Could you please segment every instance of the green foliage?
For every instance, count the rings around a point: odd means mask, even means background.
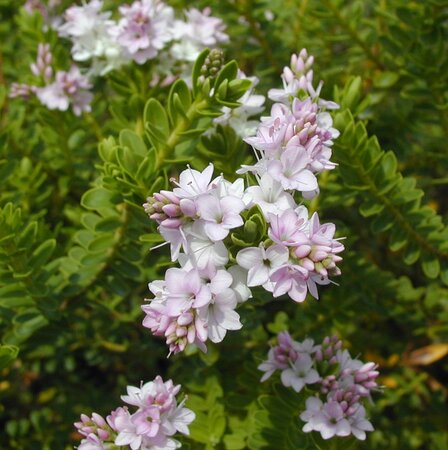
[[[424,194],[422,190],[416,188],[416,178],[402,176],[398,169],[397,158],[392,151],[384,152],[375,137],[369,138],[364,124],[353,119],[350,109],[356,110],[356,100],[360,95],[353,92],[361,85],[358,78],[347,84],[343,92],[339,94],[344,109],[335,116],[335,126],[342,134],[335,146],[335,159],[339,165],[340,175],[346,187],[355,192],[362,201],[358,209],[364,218],[374,218],[370,225],[374,233],[390,231],[389,238],[389,248],[395,252],[402,250],[405,264],[413,264],[421,257],[423,271],[428,278],[436,278],[442,269],[443,278],[448,281],[448,228],[444,227],[442,219],[432,208],[421,206],[421,199]]]

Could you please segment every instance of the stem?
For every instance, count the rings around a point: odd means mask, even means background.
[[[163,149],[163,150],[158,153],[155,171],[160,170],[165,160],[171,156],[176,146],[181,140],[181,133],[186,131],[200,115],[198,112],[208,106],[208,100],[198,97],[193,102],[188,109],[185,115],[171,132]]]
[[[317,196],[313,198],[309,206],[309,213],[311,216],[314,212],[318,211],[320,202],[320,195],[317,195]],[[319,186],[323,188],[325,188],[328,183],[328,180],[330,172],[329,171],[325,171],[320,175],[319,180]]]
[[[99,143],[103,140],[103,136],[101,128],[98,123],[95,117],[90,113],[85,112],[87,113],[84,113],[84,117],[87,123],[91,126],[96,137]]]

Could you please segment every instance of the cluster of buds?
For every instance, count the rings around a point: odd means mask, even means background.
[[[147,202],[143,206],[150,219],[155,220],[160,225],[169,229],[177,229],[187,221],[193,218],[195,214],[194,204],[187,199],[180,199],[171,191],[163,190],[147,198]]]
[[[362,403],[364,399],[370,399],[372,392],[379,389],[376,380],[379,374],[376,364],[372,362],[364,363],[357,359],[353,359],[348,351],[342,348],[342,342],[336,336],[326,337],[321,345],[314,345],[314,341],[310,339],[300,342],[294,341],[286,331],[278,335],[278,344],[270,349],[267,360],[260,364],[258,369],[265,372],[260,381],[265,381],[277,370],[281,371],[281,380],[284,386],[290,387],[299,393],[306,386],[315,393],[306,399],[306,410],[301,413],[300,417],[305,423],[303,431],[307,432],[318,431],[325,440],[335,436],[346,436],[353,434],[357,439],[364,440],[366,436],[366,431],[372,431],[373,427],[366,417],[366,412]]]
[[[201,68],[201,79],[203,80],[207,78],[214,78],[218,73],[224,64],[224,56],[222,51],[218,49],[213,49],[207,56]]]
[[[38,51],[37,55],[36,62],[31,64],[31,71],[35,76],[42,77],[45,82],[49,82],[53,74],[53,69],[51,65],[53,59],[49,44],[44,44],[40,43],[38,47]]]
[[[74,424],[78,432],[84,437],[77,450],[95,450],[119,448],[125,447],[134,450],[172,450],[180,447],[180,443],[172,437],[178,432],[189,435],[188,425],[195,419],[195,414],[189,409],[184,407],[185,400],[178,404],[176,398],[181,386],[173,384],[171,380],[164,382],[158,375],[154,380],[143,385],[139,388],[131,386],[127,386],[127,395],[121,397],[126,404],[138,408],[132,415],[127,406],[119,407],[104,419],[101,415],[94,413],[90,417],[82,413],[80,421]]]

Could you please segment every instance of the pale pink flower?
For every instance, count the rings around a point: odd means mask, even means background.
[[[247,281],[247,286],[252,287],[262,285],[268,282],[272,270],[285,264],[286,264],[289,258],[289,252],[286,246],[280,245],[274,245],[265,249],[263,243],[258,247],[251,247],[240,250],[237,255],[236,259],[238,264],[242,267],[248,270]]]
[[[199,316],[207,324],[208,336],[211,341],[215,343],[221,342],[224,338],[228,330],[239,330],[242,326],[239,315],[235,310],[237,303],[236,296],[232,289],[226,288],[218,293],[214,294],[211,302],[206,306],[199,309]]]
[[[308,243],[308,238],[305,233],[307,231],[308,221],[306,217],[307,213],[306,209],[302,208],[297,210],[290,209],[286,210],[280,215],[269,214],[269,218],[270,226],[268,232],[270,239],[279,244],[289,246],[296,246]]]
[[[175,317],[192,307],[197,308],[207,305],[211,300],[211,292],[208,286],[204,284],[197,270],[193,269],[189,271],[177,268],[169,268],[165,275],[167,293],[166,302],[166,306],[168,315]]]
[[[313,418],[314,426],[314,430],[319,431],[323,439],[327,440],[335,436],[348,436],[351,432],[351,425],[345,417],[342,407],[337,401],[329,401],[323,405],[322,410]]]
[[[350,422],[351,432],[357,439],[362,440],[366,440],[366,431],[374,431],[372,424],[366,418],[366,413],[365,409],[362,405],[358,405],[355,413],[348,418],[349,424]]]
[[[132,421],[132,417],[127,410],[121,409],[120,413],[116,415],[113,420],[115,428],[118,433],[115,439],[114,444],[120,446],[129,445],[132,450],[137,450],[140,448],[142,441],[142,435],[138,434],[136,429],[136,425]]]
[[[299,356],[298,351],[298,343],[292,339],[288,332],[282,332],[278,334],[278,345],[271,348],[268,353],[268,359],[258,366],[258,369],[265,372],[260,381],[262,382],[266,380],[277,370],[284,370],[291,366],[290,365],[296,361]]]
[[[318,382],[321,378],[318,373],[313,367],[314,362],[308,354],[304,353],[299,355],[297,359],[287,368],[282,371],[281,376],[281,381],[285,387],[292,387],[296,392],[300,392],[306,384],[313,384]]]
[[[228,35],[224,32],[225,26],[221,19],[211,16],[211,8],[205,8],[202,12],[195,8],[192,8],[185,11],[186,21],[177,20],[173,23],[171,31],[173,39],[177,41],[171,46],[170,53],[176,60],[194,62],[201,51],[206,48],[210,48],[229,41]]]
[[[82,75],[78,67],[72,66],[69,72],[59,71],[56,74],[56,79],[53,83],[35,90],[37,96],[41,103],[50,109],[57,109],[63,111],[67,110],[71,104],[74,113],[79,116],[82,112],[91,110],[90,103],[93,98],[93,94],[88,90],[92,87],[87,77]]]
[[[285,190],[312,191],[318,188],[317,180],[314,174],[310,170],[306,169],[311,161],[305,149],[300,146],[288,146],[281,155],[279,160],[272,160],[268,162],[267,167],[268,172],[276,181],[280,182]]]
[[[270,175],[266,173],[261,176],[258,186],[252,186],[247,188],[246,191],[247,195],[252,203],[258,205],[261,209],[266,219],[269,220],[271,214],[275,216],[281,215],[286,210],[295,208],[295,203],[293,198],[289,193],[285,192],[281,184]]]
[[[172,39],[170,29],[174,21],[174,10],[159,0],[136,0],[132,4],[120,6],[119,9],[121,17],[115,32],[118,42],[138,64],[142,64],[148,60],[155,58],[160,50]]]
[[[316,423],[321,412],[323,406],[323,402],[319,398],[315,396],[307,397],[306,404],[306,409],[300,415],[300,419],[305,422],[306,422],[302,429],[302,431],[306,432],[310,432],[315,430]]]
[[[106,446],[102,440],[96,435],[92,433],[91,433],[84,439],[82,439],[78,447],[76,448],[79,450],[107,450],[110,446]]]
[[[165,434],[170,435],[168,436],[174,435],[176,431],[177,431],[185,435],[189,435],[189,430],[188,426],[194,421],[196,416],[194,412],[184,406],[185,400],[180,404],[167,415],[164,419],[162,423],[162,428]]]
[[[210,239],[205,232],[205,224],[201,221],[196,221],[192,226],[188,234],[188,241],[184,245],[186,253],[193,263],[194,267],[201,269],[213,264],[216,267],[224,266],[229,261],[229,253],[223,242],[219,241],[217,242]]]
[[[214,167],[211,163],[201,172],[190,168],[190,167],[179,174],[179,181],[174,183],[179,186],[172,191],[177,197],[182,199],[185,198],[193,199],[213,189],[216,182],[212,183],[211,180],[213,175]]]
[[[231,287],[235,293],[236,297],[238,303],[242,303],[246,301],[250,298],[252,298],[252,294],[250,290],[247,285],[247,271],[238,265],[235,265],[228,268],[228,272],[232,275],[232,279],[233,279]]]
[[[213,241],[222,241],[228,234],[231,229],[242,226],[244,222],[240,215],[245,206],[242,200],[236,197],[230,195],[219,199],[213,195],[201,195],[196,200],[197,209],[199,217],[204,221],[204,230],[207,236]]]
[[[302,267],[297,265],[289,264],[284,266],[283,266],[273,272],[270,277],[270,281],[274,283],[273,294],[274,297],[278,297],[287,293],[295,302],[302,302],[305,300],[307,293],[307,285],[308,271]]]

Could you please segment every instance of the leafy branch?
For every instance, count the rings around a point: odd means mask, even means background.
[[[341,136],[335,143],[335,158],[338,163],[344,185],[356,193],[362,202],[359,208],[361,214],[366,218],[375,217],[371,224],[372,232],[378,233],[390,230],[389,245],[392,251],[402,250],[404,262],[411,265],[421,258],[423,271],[429,278],[436,278],[442,270],[442,277],[448,281],[447,265],[448,257],[448,229],[443,225],[442,218],[430,207],[420,205],[424,192],[416,187],[416,180],[411,177],[403,177],[398,170],[397,160],[393,152],[382,150],[375,136],[369,137],[364,123],[355,120],[349,109],[356,109],[352,103],[358,99],[354,92],[360,87],[360,78],[350,81],[340,95],[344,109],[335,115],[335,126],[342,131]],[[349,97],[352,101],[343,101]]]

